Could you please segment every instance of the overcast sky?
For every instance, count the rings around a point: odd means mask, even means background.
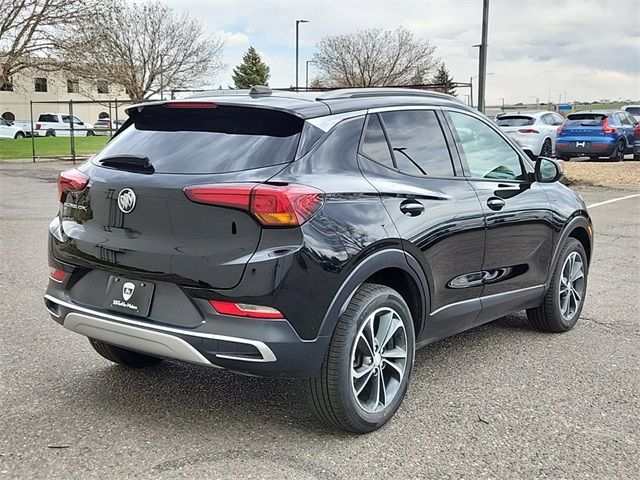
[[[640,0],[600,0],[596,1],[548,0],[490,0],[488,55],[487,104],[499,104],[503,96],[507,103],[545,101],[550,97],[556,103],[561,95],[569,100],[640,99]],[[164,0],[178,10],[185,10],[202,21],[213,35],[222,35],[226,39],[225,58],[227,69],[213,84],[232,85],[232,68],[240,62],[243,53],[252,44],[271,67],[271,87],[287,87],[295,83],[295,19],[307,19],[310,23],[300,25],[300,84],[304,85],[304,62],[312,57],[315,45],[323,36],[340,34],[371,28],[393,29],[403,26],[435,45],[437,56],[445,62],[455,80],[465,82],[478,73],[478,50],[471,45],[480,43],[482,0],[364,1],[349,0],[329,1],[270,1]],[[465,89],[458,92],[462,99],[469,91]],[[310,78],[315,72],[310,64]]]

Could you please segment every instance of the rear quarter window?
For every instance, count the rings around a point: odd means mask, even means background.
[[[301,118],[288,113],[274,110],[220,105],[215,108],[190,109],[170,108],[161,105],[146,108],[132,114],[132,123],[115,137],[92,161],[97,164],[108,157],[122,155],[147,156],[156,173],[202,174],[223,173],[246,170],[287,163],[294,160],[304,122]]]

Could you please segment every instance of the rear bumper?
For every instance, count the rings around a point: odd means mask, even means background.
[[[557,141],[555,146],[557,155],[565,155],[578,157],[583,156],[609,156],[613,154],[616,146],[616,141],[606,141],[598,140],[596,143],[589,140],[585,140],[585,146],[576,146],[576,140],[572,140],[570,141]]]
[[[66,328],[82,335],[135,351],[159,357],[226,369],[244,374],[273,377],[304,378],[315,376],[319,370],[328,344],[328,337],[319,337],[312,341],[301,340],[287,321],[248,320],[222,316],[218,318],[207,318],[198,328],[178,328],[124,315],[114,314],[105,310],[80,305],[67,298],[60,298],[60,292],[50,292],[45,295],[45,306],[53,319]]]

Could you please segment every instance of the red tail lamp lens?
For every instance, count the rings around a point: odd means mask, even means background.
[[[538,134],[539,132],[538,130],[534,129],[520,129],[519,131],[520,133],[531,134]]]
[[[617,133],[617,128],[609,125],[609,119],[607,116],[602,123],[602,127],[603,133],[608,134],[613,134]]]
[[[189,199],[195,202],[220,206],[236,208],[248,211],[264,226],[279,227],[289,227],[301,225],[311,218],[322,206],[324,199],[324,193],[312,187],[297,185],[283,185],[251,184],[228,184],[191,186],[183,189]]]
[[[283,319],[284,317],[282,313],[276,309],[271,307],[261,306],[249,304],[229,302],[224,301],[210,300],[210,303],[215,310],[220,314],[227,315],[263,319]]]
[[[59,174],[58,180],[58,195],[59,201],[64,202],[65,197],[67,192],[74,191],[80,191],[85,188],[89,180],[88,176],[76,169],[72,169]]]

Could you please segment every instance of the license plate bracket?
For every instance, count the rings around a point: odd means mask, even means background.
[[[118,276],[111,275],[105,293],[103,306],[111,310],[136,316],[145,317],[149,314],[155,286],[153,283],[146,281],[133,280]]]

